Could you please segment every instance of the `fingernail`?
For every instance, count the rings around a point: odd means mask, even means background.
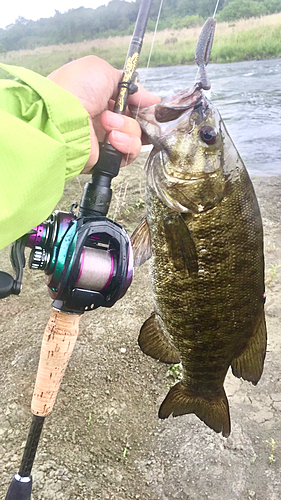
[[[111,112],[107,112],[106,115],[106,120],[107,126],[113,129],[117,129],[121,128],[124,124],[124,120],[123,116],[116,113]]]
[[[117,130],[113,130],[111,133],[112,135],[112,139],[114,139],[114,141],[124,144],[128,143],[130,141],[130,137],[126,134],[118,131]]]

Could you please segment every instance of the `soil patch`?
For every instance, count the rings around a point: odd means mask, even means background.
[[[33,500],[132,500],[226,500],[279,500],[281,496],[281,388],[280,384],[281,326],[281,197],[281,177],[253,178],[262,213],[265,236],[268,348],[263,377],[256,388],[228,374],[226,385],[231,410],[232,432],[228,440],[214,433],[193,415],[160,421],[157,415],[159,406],[167,392],[167,388],[173,381],[171,376],[167,376],[167,367],[145,356],[138,347],[137,336],[143,321],[150,315],[152,307],[147,264],[136,270],[133,283],[126,295],[112,308],[85,313],[80,322],[80,335],[65,375],[54,410],[46,420],[33,470]],[[43,273],[26,269],[24,275],[23,289],[19,297],[11,297],[0,301],[1,322],[0,379],[2,396],[0,402],[0,497],[4,499],[9,483],[19,467],[31,419],[30,406],[43,332],[49,317],[51,301],[46,290]],[[115,183],[111,215],[131,233],[144,214],[144,191],[143,156],[134,165],[123,169]],[[68,211],[73,200],[79,201],[87,176],[81,176],[67,183],[59,209]],[[8,249],[0,253],[0,269],[9,270]]]

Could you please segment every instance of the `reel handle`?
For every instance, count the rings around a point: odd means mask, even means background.
[[[81,315],[58,311],[52,308],[51,316],[46,326],[42,342],[41,351],[31,408],[32,413],[37,416],[45,417],[50,414],[54,405],[59,388],[66,368],[70,358],[78,336],[79,330],[79,322]]]

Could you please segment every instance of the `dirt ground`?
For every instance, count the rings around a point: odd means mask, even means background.
[[[281,496],[281,300],[281,176],[253,178],[263,217],[265,237],[268,348],[263,377],[256,387],[229,374],[225,385],[230,404],[232,432],[228,440],[216,434],[193,415],[160,421],[157,415],[159,407],[173,379],[166,366],[145,356],[138,347],[137,336],[143,321],[150,315],[152,307],[147,264],[136,270],[133,283],[125,297],[112,308],[85,313],[80,322],[80,335],[70,362],[53,412],[46,420],[33,469],[33,500],[129,500],[133,499],[148,500],[279,500]],[[27,270],[24,274],[23,289],[20,296],[7,298],[0,302],[1,321],[0,378],[1,396],[0,405],[0,498],[3,499],[13,475],[18,471],[31,419],[30,406],[43,332],[49,316],[51,302],[45,286],[43,273]],[[111,215],[131,232],[144,214],[143,158],[133,166],[124,168],[115,184]],[[72,202],[80,199],[86,175],[67,184],[59,209],[68,210]],[[5,249],[0,255],[0,270],[9,270],[8,253]]]

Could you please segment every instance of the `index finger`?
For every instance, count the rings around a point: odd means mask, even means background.
[[[138,88],[137,92],[129,96],[128,103],[129,104],[131,104],[135,106],[144,107],[150,106],[160,102],[161,98],[158,96],[148,91],[143,87],[139,84],[137,83]]]

